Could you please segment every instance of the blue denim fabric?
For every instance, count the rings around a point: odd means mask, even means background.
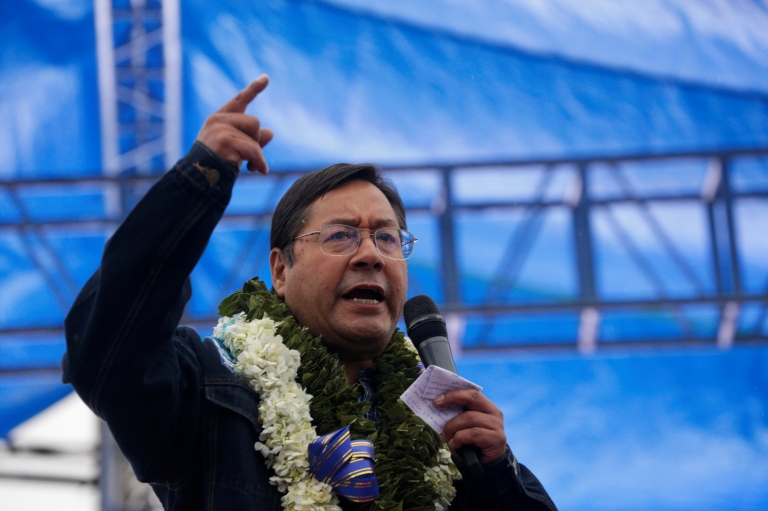
[[[211,338],[202,340],[192,328],[177,327],[191,292],[189,277],[227,205],[239,171],[197,142],[189,153],[147,193],[107,243],[101,265],[81,291],[65,321],[68,350],[63,360],[64,382],[71,383],[87,405],[108,424],[118,444],[140,480],[151,484],[167,510],[280,511],[280,493],[268,481],[270,471],[253,447],[259,436],[258,396],[229,369]],[[539,481],[507,451],[506,455],[487,466],[484,480],[457,482],[458,495],[451,510],[514,510],[555,509]],[[344,509],[356,507],[345,502]]]

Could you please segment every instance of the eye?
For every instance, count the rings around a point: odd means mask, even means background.
[[[387,244],[396,245],[400,245],[400,238],[399,233],[395,230],[388,230],[381,230],[377,231],[376,235],[376,239],[380,242]]]
[[[354,233],[352,230],[343,226],[329,226],[324,228],[322,233],[324,242],[335,242],[344,241],[355,238]]]

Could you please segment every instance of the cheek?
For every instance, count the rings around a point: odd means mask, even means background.
[[[406,298],[408,286],[407,275],[407,269],[402,269],[397,275],[393,282],[393,287],[392,291],[398,298],[396,308],[402,311],[402,307],[404,304]]]
[[[341,281],[341,277],[331,269],[325,267],[318,263],[310,264],[303,268],[300,277],[300,286],[303,297],[299,298],[303,301],[313,301],[318,303],[318,306],[329,303],[336,291],[337,285]]]

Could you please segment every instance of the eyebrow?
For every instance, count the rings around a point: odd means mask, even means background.
[[[390,219],[380,219],[372,222],[371,227],[375,229],[385,227],[399,227],[397,221]],[[341,224],[350,226],[354,226],[356,222],[349,218],[335,218],[328,221],[326,225],[335,224]]]

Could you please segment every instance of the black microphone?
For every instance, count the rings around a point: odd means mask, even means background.
[[[454,362],[450,346],[447,337],[447,330],[445,321],[434,301],[426,295],[419,295],[408,300],[404,306],[404,318],[408,335],[417,349],[421,359],[425,366],[435,365],[458,375]],[[479,455],[479,449],[474,445],[466,444],[457,450],[467,464],[472,477],[476,479],[482,477],[483,471]]]

